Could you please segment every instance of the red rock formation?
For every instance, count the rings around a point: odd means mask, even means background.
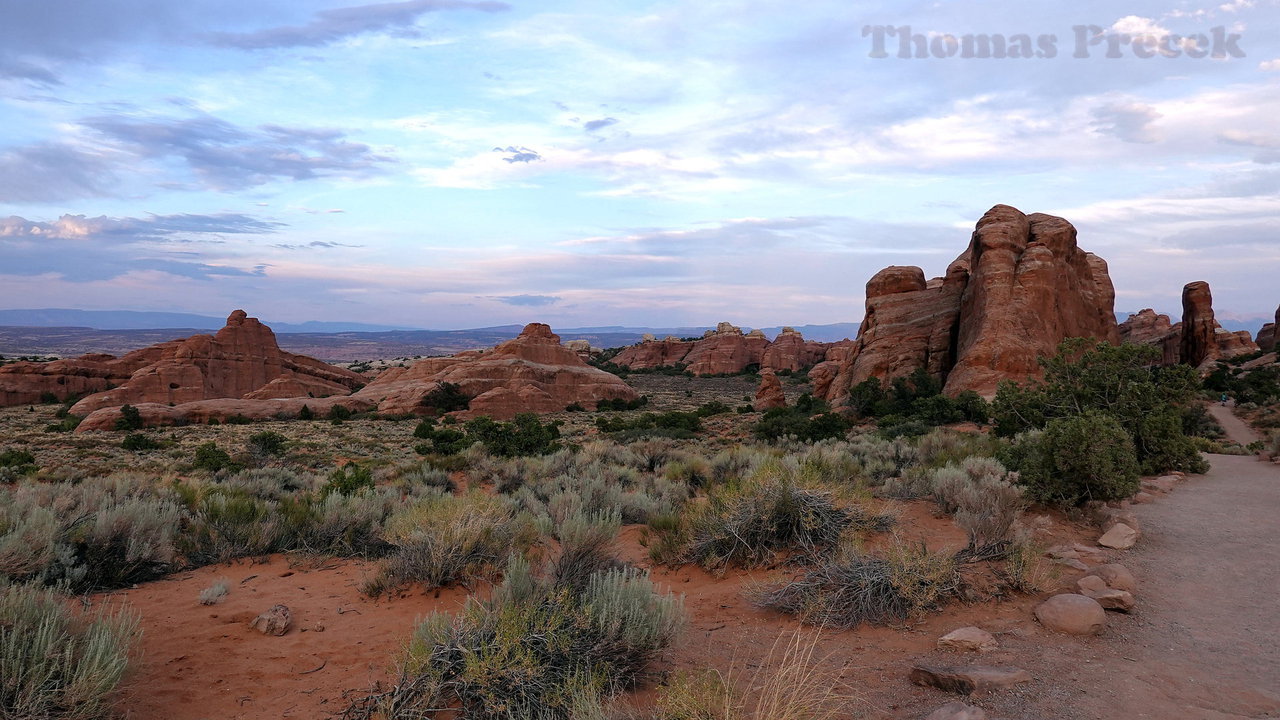
[[[1229,358],[1258,352],[1260,348],[1254,341],[1251,333],[1245,330],[1231,331],[1218,327],[1215,332],[1215,338],[1221,358]]]
[[[694,346],[694,342],[669,337],[662,340],[654,340],[648,339],[639,344],[628,347],[618,354],[612,361],[616,365],[636,370],[644,370],[672,366],[682,363]]]
[[[364,383],[365,378],[356,373],[326,364],[312,358],[281,351],[270,328],[238,309],[228,317],[226,326],[213,335],[199,335],[158,345],[139,352],[151,361],[134,370],[119,387],[86,397],[70,409],[73,414],[86,415],[101,408],[154,403],[179,405],[204,400],[223,398],[240,399],[278,379],[294,379],[295,387],[332,394],[339,385],[344,394]],[[279,393],[288,386],[278,385],[270,392]]]
[[[1280,307],[1278,307],[1275,316],[1275,322],[1264,324],[1257,335],[1256,342],[1260,349],[1266,352],[1275,351],[1278,338],[1277,328],[1280,327]]]
[[[761,383],[755,397],[753,406],[756,411],[765,411],[786,406],[786,400],[780,380],[773,371],[761,371]]]
[[[946,391],[951,395],[967,389],[990,395],[1002,379],[1020,380],[1040,374],[1038,358],[1052,355],[1063,338],[1090,337],[1118,343],[1119,335],[1113,309],[1114,292],[1104,260],[1077,248],[1075,227],[1062,218],[1037,213],[1027,216],[1008,206],[996,206],[979,221],[969,249],[970,276],[962,298],[955,366],[947,376]]]
[[[546,324],[534,323],[526,326],[518,338],[500,344],[491,351],[471,351],[449,358],[432,358],[420,361],[406,369],[395,369],[385,372],[352,397],[376,404],[383,413],[423,412],[422,399],[442,383],[456,384],[462,393],[472,398],[468,416],[486,415],[503,420],[521,412],[543,413],[560,411],[574,402],[592,410],[599,401],[609,399],[635,400],[639,395],[618,377],[588,365],[573,351],[561,345],[558,337]]]
[[[48,393],[60,401],[102,391],[124,383],[137,370],[158,360],[171,342],[129,353],[119,358],[105,354],[90,354],[75,358],[42,363],[21,362],[0,367],[0,406],[8,406],[38,403]]]
[[[1183,311],[1179,357],[1182,363],[1198,367],[1207,362],[1212,363],[1219,355],[1215,332],[1218,326],[1213,312],[1211,291],[1207,282],[1197,281],[1184,286],[1182,297]]]
[[[692,348],[682,361],[687,365],[687,371],[695,375],[713,375],[742,373],[750,365],[760,365],[764,351],[771,344],[761,331],[754,331],[746,336],[742,334],[741,329],[728,323],[720,323],[715,331],[710,331],[701,339],[695,342]]]
[[[920,367],[945,382],[945,393],[953,395],[968,389],[990,396],[1001,379],[1022,380],[1040,373],[1038,358],[1052,354],[1061,340],[1070,337],[1092,337],[1118,343],[1119,335],[1113,312],[1114,293],[1104,260],[1077,248],[1075,229],[1064,219],[1041,214],[1027,216],[1009,206],[996,206],[979,221],[968,250],[949,266],[945,276],[926,282],[922,270],[912,267],[890,267],[873,276],[867,285],[866,312],[856,343],[823,396],[839,405],[851,386],[872,377],[884,380],[907,375]]]
[[[760,364],[761,370],[798,372],[811,367],[823,360],[829,345],[814,341],[805,341],[801,333],[790,327],[784,327],[762,353]]]
[[[1118,326],[1121,342],[1137,344],[1160,344],[1165,336],[1171,332],[1172,328],[1170,318],[1166,315],[1158,314],[1152,309],[1147,308],[1131,315],[1122,323]]]

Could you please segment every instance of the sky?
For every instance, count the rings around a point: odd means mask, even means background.
[[[750,327],[860,321],[866,280],[887,265],[917,265],[935,277],[966,247],[975,222],[995,203],[1063,216],[1078,228],[1080,246],[1108,260],[1121,312],[1148,307],[1180,315],[1180,288],[1195,279],[1210,282],[1220,318],[1269,318],[1280,296],[1280,0],[1121,2],[758,0],[414,0],[360,4],[358,0],[0,0],[0,307],[156,310],[222,315],[235,308],[278,321],[332,320],[450,329],[539,321],[562,327],[605,325],[692,326],[727,321]],[[977,58],[979,36],[1008,48],[1004,57]]]

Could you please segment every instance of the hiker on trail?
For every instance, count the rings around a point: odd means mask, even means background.
[[[1225,406],[1227,403],[1228,399],[1228,395],[1225,391],[1221,395],[1220,399],[1221,401],[1221,405]]]

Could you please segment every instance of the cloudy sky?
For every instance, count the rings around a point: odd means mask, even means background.
[[[0,307],[159,310],[221,315],[236,307],[279,321],[342,320],[449,329],[542,320],[557,326],[829,323],[861,319],[865,281],[886,264],[917,264],[935,276],[964,248],[975,220],[996,203],[1065,216],[1079,227],[1080,245],[1109,260],[1121,311],[1150,307],[1177,313],[1183,283],[1209,280],[1220,316],[1270,316],[1280,294],[1280,0],[1117,2],[758,0],[414,0],[358,5],[359,0],[0,0]],[[963,58],[962,37],[990,34],[1051,57]],[[930,57],[899,57],[900,40],[875,28],[908,26]]]

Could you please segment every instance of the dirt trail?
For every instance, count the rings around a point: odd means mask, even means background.
[[[1215,404],[1210,404],[1209,409],[1210,413],[1223,428],[1230,440],[1245,446],[1260,439],[1258,435],[1231,411],[1231,407]]]
[[[1213,720],[1280,717],[1280,592],[1280,538],[1275,519],[1280,512],[1280,468],[1248,456],[1212,455],[1212,471],[1189,481],[1155,503],[1135,507],[1143,530],[1143,539],[1123,560],[1140,580],[1139,607],[1131,618],[1122,618],[1107,632],[1119,634],[1114,653],[1080,671],[1082,682],[1106,691],[1084,695],[1084,706],[1097,718]],[[1223,423],[1233,438],[1243,442],[1229,422]]]

